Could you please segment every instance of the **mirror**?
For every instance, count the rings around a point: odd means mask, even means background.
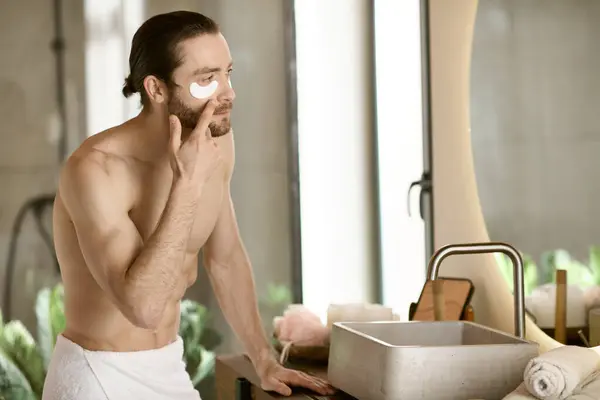
[[[472,148],[479,195],[485,221],[491,240],[508,242],[524,253],[526,264],[526,290],[530,296],[536,286],[553,282],[555,268],[568,269],[568,283],[584,289],[600,283],[600,259],[595,246],[600,244],[600,225],[598,216],[600,201],[600,134],[598,126],[600,105],[600,52],[596,49],[600,36],[600,2],[593,0],[579,0],[567,2],[559,0],[487,0],[479,2],[474,30],[470,77],[470,109]],[[585,324],[581,320],[573,321],[581,312],[572,311],[570,324]]]

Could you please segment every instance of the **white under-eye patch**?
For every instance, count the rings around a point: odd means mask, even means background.
[[[216,91],[218,87],[218,82],[214,79],[210,84],[206,86],[202,86],[195,82],[191,83],[189,89],[191,94],[194,98],[201,99],[205,99],[213,95]]]

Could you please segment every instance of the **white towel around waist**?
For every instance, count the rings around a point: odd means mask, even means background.
[[[178,337],[176,341],[164,347],[154,350],[127,352],[90,351],[59,335],[52,357],[45,383],[42,400],[185,400],[200,400],[200,395],[194,388],[185,368],[183,360],[183,341]]]

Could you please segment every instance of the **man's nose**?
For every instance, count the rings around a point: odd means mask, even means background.
[[[231,83],[227,82],[223,91],[219,98],[222,102],[232,102],[234,101],[236,96],[233,87],[229,84]]]

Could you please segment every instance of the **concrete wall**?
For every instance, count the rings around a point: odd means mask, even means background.
[[[3,293],[6,260],[12,225],[18,210],[27,199],[41,194],[54,193],[58,166],[58,151],[56,141],[59,127],[56,101],[54,57],[50,47],[54,29],[52,3],[44,0],[29,0],[21,2],[3,0],[0,4],[0,24],[2,31],[0,38],[0,120],[0,187],[4,188],[0,196],[0,281]],[[22,319],[30,327],[34,327],[33,300],[38,288],[54,283],[59,277],[53,266],[52,257],[40,238],[31,217],[27,219],[20,236],[15,268],[16,272],[13,285],[13,317]],[[83,2],[79,0],[65,0],[63,13],[66,39],[67,101],[69,106],[68,121],[71,146],[79,141],[79,135],[85,126],[84,93],[84,41]],[[51,230],[49,214],[45,225]]]
[[[538,259],[541,252],[563,247],[582,260],[586,259],[589,245],[600,244],[600,225],[597,219],[600,190],[597,178],[600,167],[600,132],[597,115],[600,104],[600,56],[596,45],[600,32],[600,2],[593,0],[562,1],[558,0],[488,0],[479,2],[475,26],[471,71],[471,133],[477,183],[485,220],[491,239],[509,242]]]

